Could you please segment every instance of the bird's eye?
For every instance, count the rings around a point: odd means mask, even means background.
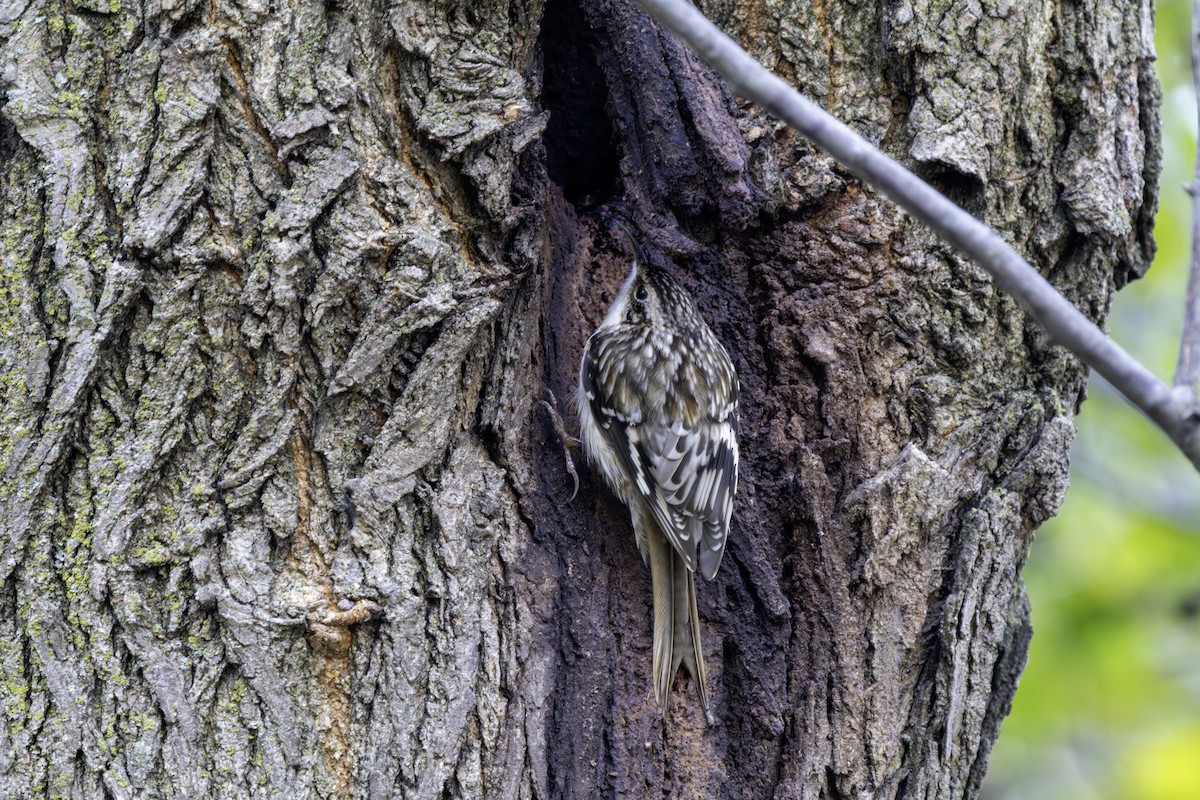
[[[640,302],[645,302],[648,298],[648,292],[645,286],[639,286],[635,292],[635,299]]]

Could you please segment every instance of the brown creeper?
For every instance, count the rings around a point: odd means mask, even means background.
[[[664,709],[678,666],[684,665],[696,681],[705,714],[711,724],[694,580],[696,569],[708,580],[717,572],[725,547],[737,484],[738,448],[736,436],[738,380],[729,355],[699,313],[691,297],[669,274],[649,263],[635,242],[634,264],[604,320],[588,340],[581,359],[577,403],[583,442],[591,463],[598,464],[608,484],[630,509],[638,548],[651,571],[654,605],[653,670],[656,699]]]

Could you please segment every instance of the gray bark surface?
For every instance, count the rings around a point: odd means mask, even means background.
[[[976,269],[781,126],[729,96],[711,73],[628,2],[181,2],[0,0],[0,796],[96,798],[947,798],[974,797],[1024,662],[1031,629],[1019,573],[1036,527],[1059,506],[1084,373]],[[771,67],[999,230],[1090,316],[1103,318],[1113,291],[1148,266],[1159,157],[1150,3],[703,3],[706,12]],[[677,683],[665,725],[650,693],[650,586],[623,509],[579,460],[583,488],[573,502],[562,447],[540,400],[549,387],[567,418],[580,349],[617,288],[629,258],[604,221],[615,210],[633,218],[655,260],[672,264],[732,353],[742,381],[742,482],[725,564],[698,592],[717,726],[707,729],[688,681]]]

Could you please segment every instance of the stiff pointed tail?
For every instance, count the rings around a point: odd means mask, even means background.
[[[709,705],[707,679],[701,643],[694,575],[661,532],[656,529],[647,532],[647,546],[653,587],[654,615],[653,671],[656,697],[665,714],[674,678],[681,664],[688,670],[697,685],[703,710],[709,725],[715,724]]]

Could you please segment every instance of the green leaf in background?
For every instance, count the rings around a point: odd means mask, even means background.
[[[1095,379],[1078,421],[1070,489],[1059,515],[1039,531],[1024,573],[1032,606],[1034,633],[1028,666],[994,752],[982,797],[992,800],[1200,800],[1200,476],[1159,431]],[[1191,3],[1167,0],[1156,9],[1158,66],[1163,85],[1164,163],[1156,236],[1159,251],[1148,276],[1118,293],[1108,325],[1113,337],[1165,380],[1171,380],[1177,356],[1190,251],[1191,200],[1182,188],[1192,180],[1196,143],[1196,112],[1189,53]]]

